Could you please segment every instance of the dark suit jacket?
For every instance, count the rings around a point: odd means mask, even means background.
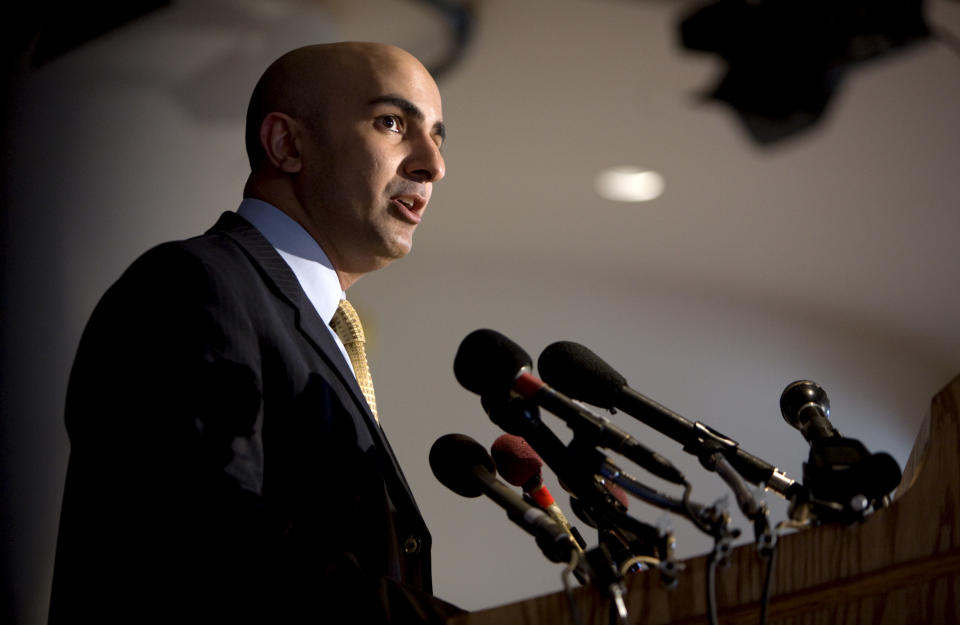
[[[194,239],[160,245],[139,258],[103,296],[83,335],[68,387],[66,422],[72,446],[62,510],[50,619],[51,624],[82,622],[401,622],[436,621],[456,609],[430,598],[430,536],[396,460],[335,343],[287,265],[256,229],[234,213],[226,213],[208,233]]]

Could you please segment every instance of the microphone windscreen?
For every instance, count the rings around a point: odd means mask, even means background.
[[[522,437],[509,434],[503,434],[495,440],[491,448],[491,453],[501,477],[510,484],[522,487],[535,478],[541,478],[543,462],[539,455]]]
[[[580,344],[568,341],[560,341],[549,345],[541,354],[538,360],[538,371],[542,380],[557,390],[575,399],[604,408],[613,408],[617,395],[627,384],[627,380],[592,351]]]
[[[479,497],[483,492],[481,485],[484,479],[488,481],[496,475],[496,467],[492,458],[480,444],[470,437],[462,434],[447,434],[437,439],[432,446],[429,455],[429,463],[434,474],[441,483],[463,497]]]
[[[480,395],[509,391],[522,368],[532,366],[532,359],[521,347],[500,333],[489,329],[479,329],[472,332],[464,338],[459,347],[454,362],[454,372],[457,380],[464,388]]]

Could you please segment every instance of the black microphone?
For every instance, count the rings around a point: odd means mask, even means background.
[[[826,393],[820,385],[808,380],[798,380],[788,385],[781,395],[780,404],[783,417],[793,427],[800,431],[810,446],[808,460],[803,464],[804,485],[816,500],[836,503],[843,507],[839,511],[822,506],[816,511],[821,521],[837,520],[849,522],[859,520],[870,505],[875,507],[883,504],[889,492],[899,484],[901,477],[899,465],[893,457],[886,453],[870,453],[859,440],[843,437],[829,422],[830,403]]]
[[[816,441],[826,438],[840,436],[829,420],[830,404],[826,393],[822,387],[816,383],[808,380],[798,380],[788,385],[781,395],[780,402],[781,413],[788,424],[800,431],[806,440],[812,444]]]
[[[560,341],[546,347],[538,359],[538,368],[546,381],[571,397],[599,407],[623,411],[683,445],[686,450],[699,456],[698,452],[706,442],[725,451],[727,459],[745,479],[756,484],[762,484],[788,499],[795,493],[796,483],[774,466],[740,448],[738,443],[703,423],[690,421],[678,414],[629,387],[626,378],[586,347],[574,342]]]
[[[506,511],[509,518],[534,537],[546,557],[554,562],[569,562],[576,548],[573,539],[565,529],[539,508],[526,502],[509,487],[496,478],[494,461],[482,446],[470,437],[462,434],[448,434],[437,439],[431,448],[429,455],[429,463],[434,474],[440,482],[461,496],[473,498],[485,494]]]
[[[686,485],[686,478],[666,458],[642,445],[639,441],[615,426],[607,419],[594,414],[531,374],[532,359],[520,346],[494,330],[480,329],[469,334],[461,343],[454,362],[455,376],[462,386],[484,397],[510,391],[522,397],[532,400],[565,421],[578,437],[595,445],[616,451],[661,478],[680,485]]]

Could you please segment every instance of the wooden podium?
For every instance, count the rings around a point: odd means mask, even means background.
[[[960,625],[960,403],[960,375],[935,396],[911,454],[892,505],[869,516],[863,523],[851,526],[827,525],[782,536],[778,544],[768,617],[772,625],[897,624]],[[676,589],[665,589],[657,572],[636,573],[627,579],[627,604],[631,625],[659,624],[688,625],[707,623],[705,577],[708,558],[701,556],[685,561]],[[765,567],[752,544],[733,549],[729,566],[717,570],[717,599],[720,625],[757,624]],[[448,620],[449,625],[574,625],[566,596],[561,592],[464,615]],[[605,625],[610,622],[610,602],[593,588],[578,588],[575,592],[577,607],[584,625]]]

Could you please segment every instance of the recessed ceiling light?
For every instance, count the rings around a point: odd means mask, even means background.
[[[602,198],[625,202],[637,202],[650,201],[662,195],[665,185],[663,177],[657,172],[647,169],[631,166],[619,166],[603,170],[595,177],[595,190]]]

